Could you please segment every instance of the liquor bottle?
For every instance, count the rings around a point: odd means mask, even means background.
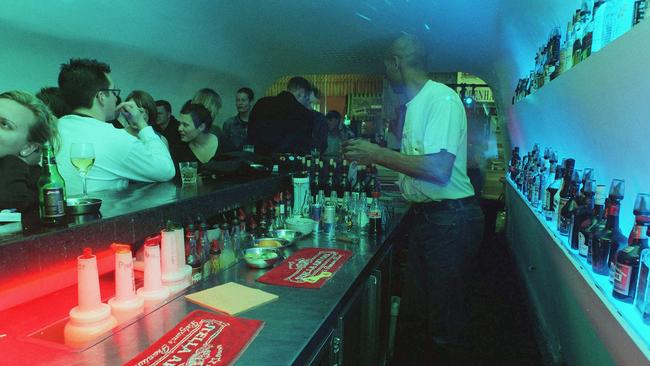
[[[603,0],[597,0],[594,4],[592,15],[593,23],[593,33],[592,40],[591,53],[597,52],[605,45],[609,43],[609,39],[607,35],[609,32],[611,35],[611,29],[608,31],[606,28],[607,23],[605,21],[608,10],[610,3]]]
[[[189,224],[187,228],[186,235],[186,247],[189,249],[187,253],[186,259],[186,263],[191,266],[192,270],[192,283],[195,283],[201,280],[202,277],[201,272],[202,267],[201,258],[197,250],[197,243],[194,229],[193,224]]]
[[[631,28],[633,24],[634,12],[634,2],[629,0],[614,0],[612,4],[614,6],[609,10],[613,10],[615,18],[614,17],[612,32],[611,41],[613,41],[625,33]]]
[[[646,0],[636,0],[634,4],[633,22],[633,26],[637,24],[642,21],[645,17],[648,5],[648,1]]]
[[[648,241],[647,232],[650,225],[650,195],[641,193],[636,198],[633,212],[635,216],[635,224],[629,237],[628,244],[626,248],[620,250],[616,255],[613,296],[618,299],[628,303],[632,303],[636,294],[641,252],[648,248]]]
[[[620,201],[624,198],[624,190],[625,184],[623,180],[613,179],[608,198],[607,219],[604,230],[597,232],[592,240],[592,268],[596,273],[604,275],[610,275],[610,281],[613,285],[615,267],[615,258],[620,246],[624,244],[626,240],[625,236],[621,232],[619,226]]]
[[[519,147],[515,146],[512,152],[510,162],[509,160],[509,165],[508,169],[511,181],[512,179],[514,182],[519,168],[520,160],[521,160],[519,156]]]
[[[66,223],[65,212],[65,204],[66,200],[65,191],[65,183],[58,170],[56,163],[55,155],[50,144],[46,142],[43,147],[42,163],[41,174],[38,181],[39,209],[40,220],[47,225],[60,225]]]
[[[370,237],[378,237],[382,235],[382,209],[379,200],[380,193],[376,191],[373,194],[373,199],[368,209],[368,213],[367,214],[369,222],[368,223],[368,233]]]
[[[539,206],[539,198],[541,189],[542,181],[542,177],[544,173],[542,164],[539,159],[533,170],[531,181],[531,186],[529,190],[529,201],[532,207],[536,210]]]
[[[583,198],[574,215],[569,235],[569,239],[571,243],[571,247],[577,247],[580,256],[586,257],[588,253],[588,248],[584,240],[584,235],[581,236],[581,232],[590,225],[591,225],[594,213],[596,189],[597,189],[596,184],[594,180],[588,180],[583,184],[582,195]]]
[[[310,186],[310,191],[312,195],[313,196],[317,195],[318,192],[320,188],[320,170],[318,166],[316,166],[315,168],[314,166],[312,178]]]
[[[330,167],[324,190],[325,195],[328,199],[331,197],[332,193],[336,194],[336,191],[334,185],[334,173],[332,169]]]
[[[581,20],[581,9],[577,9],[574,18],[574,36],[572,62],[573,66],[577,65],[581,61],[582,49],[583,24]]]
[[[575,160],[571,158],[565,160],[564,165],[562,186],[558,194],[555,195],[555,206],[554,208],[556,213],[557,227],[558,232],[561,224],[560,215],[564,206],[568,200],[572,197],[571,193],[573,173],[574,173]]]
[[[605,189],[606,191],[606,185],[597,185],[594,201],[594,207],[593,216],[590,224],[584,229],[579,232],[579,249],[582,241],[584,246],[586,246],[587,256],[587,263],[593,265],[593,245],[596,235],[604,230],[607,219],[607,211],[609,207],[609,202],[606,198]]]
[[[561,66],[561,73],[568,71],[573,65],[572,57],[573,53],[573,41],[574,43],[573,35],[574,37],[573,28],[573,22],[569,21],[567,25],[566,37],[563,46],[563,50],[561,53],[561,60],[560,58]]]
[[[580,183],[580,170],[574,170],[573,176],[571,178],[568,191],[566,195],[566,201],[562,202],[563,198],[561,198],[561,203],[562,207],[560,211],[558,229],[560,234],[564,236],[568,236],[577,206],[576,201]],[[576,242],[575,246],[570,246],[577,251],[578,247]]]
[[[318,187],[318,191],[324,190],[326,178],[324,170],[324,162],[319,160],[318,166],[318,169],[320,177]]]
[[[348,180],[347,163],[344,159],[342,167],[341,168],[340,179],[338,180],[337,193],[339,197],[343,197],[347,191],[349,196],[350,193],[349,184]]]
[[[549,181],[550,184],[548,186],[545,190],[545,197],[543,203],[543,210],[546,221],[553,221],[555,213],[555,197],[560,188],[562,174],[563,172],[562,167],[556,166],[555,171],[554,179]]]
[[[209,254],[209,258],[204,265],[203,270],[204,271],[203,276],[204,279],[208,278],[210,275],[218,273],[220,270],[220,261],[221,249],[218,240],[214,239],[211,243]]]
[[[585,59],[590,56],[592,44],[594,22],[593,24],[592,12],[589,8],[589,4],[583,1],[583,5],[581,11],[581,17],[583,24],[582,47],[581,53],[580,57],[581,61]]]
[[[641,252],[641,255],[639,273],[637,287],[637,294],[635,302],[635,306],[640,313],[644,323],[650,323],[650,288],[648,287],[650,284],[649,278],[650,272],[650,249],[646,249]]]
[[[236,262],[236,257],[230,235],[230,225],[226,222],[221,225],[221,245],[222,245],[220,257],[219,256],[220,261],[219,265],[221,269],[225,269],[229,267]]]
[[[208,228],[206,223],[202,222],[200,226],[200,230],[201,234],[199,238],[200,247],[201,253],[200,257],[201,257],[203,267],[208,260],[209,262],[210,242],[207,235]],[[202,278],[205,278],[206,274],[204,274]],[[209,276],[210,273],[207,274]]]

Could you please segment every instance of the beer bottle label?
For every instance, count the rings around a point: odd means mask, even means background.
[[[65,210],[64,195],[63,188],[45,188],[43,191],[44,202],[43,211],[43,217],[53,218],[56,217],[61,217],[65,215]]]
[[[614,275],[614,290],[619,294],[627,296],[629,293],[630,287],[630,283],[632,272],[632,267],[630,266],[619,263],[617,263]]]
[[[588,247],[586,241],[585,235],[581,232],[579,232],[578,235],[578,239],[579,255],[586,257],[588,253]]]

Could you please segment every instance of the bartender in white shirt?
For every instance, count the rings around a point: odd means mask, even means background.
[[[66,194],[77,195],[82,192],[82,183],[81,176],[70,162],[70,148],[73,143],[93,143],[96,161],[87,176],[87,192],[121,189],[127,186],[129,180],[145,182],[161,182],[171,180],[175,173],[173,162],[167,148],[160,138],[147,123],[137,105],[131,101],[116,105],[120,90],[116,89],[110,75],[110,66],[97,60],[81,59],[71,59],[69,63],[62,65],[58,81],[62,95],[73,112],[59,119],[59,128],[62,144],[56,157],[59,171],[66,183]],[[132,127],[139,132],[137,138],[120,129],[116,129],[106,121],[114,120],[119,111],[124,113]]]
[[[404,198],[411,203],[413,214],[409,221],[408,260],[398,321],[394,365],[459,365],[472,364],[467,358],[472,347],[466,340],[464,328],[466,318],[467,288],[483,233],[484,218],[466,172],[467,148],[467,123],[464,107],[455,91],[444,85],[430,80],[425,67],[426,53],[421,43],[414,36],[402,36],[393,43],[384,59],[387,77],[394,91],[408,100],[402,135],[401,151],[397,152],[362,140],[345,141],[343,149],[346,159],[360,163],[381,165],[399,172],[399,188]]]

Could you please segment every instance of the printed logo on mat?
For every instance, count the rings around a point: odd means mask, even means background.
[[[195,310],[189,314],[177,325],[152,345],[124,365],[127,366],[187,366],[210,365],[229,365],[237,359],[263,326],[263,322],[258,320],[239,318],[199,310]]]
[[[230,326],[229,323],[213,319],[203,319],[196,321],[192,321],[187,325],[178,329],[177,334],[171,338],[168,342],[135,365],[139,366],[150,365],[184,365],[188,366],[220,363],[224,346],[221,344],[212,344],[213,340],[219,336],[226,327]]]
[[[316,254],[309,258],[298,258],[294,260],[289,260],[288,265],[289,269],[296,270],[283,279],[287,281],[297,283],[302,283],[306,282],[305,279],[318,275],[324,272],[329,272],[343,256],[339,252],[329,251],[318,251]]]

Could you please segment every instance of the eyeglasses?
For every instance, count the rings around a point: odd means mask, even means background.
[[[115,96],[116,98],[120,98],[119,97],[121,90],[122,89],[101,89],[98,91],[108,91],[112,92]]]

